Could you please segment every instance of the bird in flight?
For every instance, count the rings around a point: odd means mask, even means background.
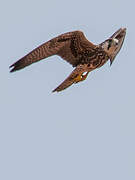
[[[126,28],[120,28],[120,29],[116,31],[113,35],[103,42],[98,45],[96,45],[87,40],[83,32],[79,31],[76,31],[65,33],[54,38],[43,44],[35,49],[19,60],[10,66],[11,70],[9,71],[12,72],[22,69],[31,64],[39,61],[53,55],[57,55],[59,56],[71,64],[75,68],[71,73],[57,88],[52,91],[53,92],[57,91],[58,92],[63,90],[75,83],[81,82],[81,81],[85,80],[88,74],[93,70],[102,66],[110,59],[110,64],[111,64],[121,48],[126,34]]]

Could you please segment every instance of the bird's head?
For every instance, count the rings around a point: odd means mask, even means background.
[[[110,66],[114,60],[116,56],[120,50],[124,41],[126,33],[126,28],[121,28],[113,34],[110,38],[106,40],[102,43],[100,45],[108,55],[110,59]]]

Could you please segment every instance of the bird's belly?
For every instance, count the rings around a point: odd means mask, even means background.
[[[106,59],[99,59],[91,61],[87,64],[87,69],[89,70],[93,69],[93,70],[97,68],[99,68],[105,64],[107,62],[108,58],[104,58]]]
[[[105,64],[108,60],[107,58],[107,60],[105,59],[103,60],[102,60],[100,64],[99,64],[97,68],[99,68]]]

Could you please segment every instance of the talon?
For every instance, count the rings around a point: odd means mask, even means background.
[[[82,75],[81,74],[79,75],[74,79],[74,83],[78,83],[78,82],[82,81]]]
[[[85,72],[87,73],[83,75],[83,73],[78,75],[74,80],[74,83],[77,83],[81,81],[85,80],[89,72]]]
[[[87,73],[83,75],[82,73],[82,81],[86,79],[89,72],[85,72]]]

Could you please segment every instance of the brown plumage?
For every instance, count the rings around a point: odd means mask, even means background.
[[[95,45],[88,41],[85,37],[82,31],[75,31],[63,34],[55,38],[54,38],[38,47],[22,58],[10,66],[10,68],[12,68],[10,72],[15,72],[13,71],[19,70],[27,66],[40,60],[48,57],[53,55],[57,55],[61,57],[71,64],[72,64],[73,67],[76,67],[65,81],[53,91],[60,91],[68,87],[74,83],[77,83],[85,79],[90,71],[100,67],[105,64],[108,59],[112,62],[119,51],[123,43],[125,37],[126,31],[125,27],[124,29],[121,28],[108,39],[102,43],[98,45]],[[85,75],[83,74],[86,73]]]

